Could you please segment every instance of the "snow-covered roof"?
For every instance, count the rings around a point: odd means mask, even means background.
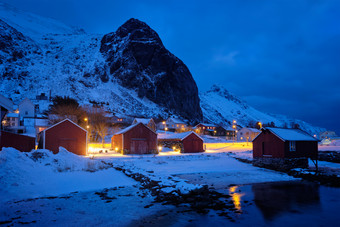
[[[140,122],[146,125],[153,119],[151,117],[150,119],[144,118],[135,118],[134,121],[136,125],[136,123],[140,123]]]
[[[66,121],[72,122],[71,123],[83,130],[87,132],[88,131],[77,124],[73,122],[73,121],[67,118],[55,124],[44,130],[45,131],[46,131]]]
[[[221,126],[227,131],[234,131],[235,129],[234,130],[231,126],[225,127],[227,126]]]
[[[255,128],[243,128],[240,130],[246,130],[256,133],[260,133],[261,131]]]
[[[14,117],[18,118],[19,116],[19,114],[17,113],[7,113],[6,117]]]
[[[162,139],[167,140],[165,139],[172,140],[182,140],[186,138],[188,136],[193,133],[194,134],[199,137],[199,138],[203,140],[201,137],[194,132],[193,131],[190,131],[181,133],[163,134],[158,134],[158,139]]]
[[[145,127],[151,131],[156,134],[155,132],[150,129],[150,128],[146,126],[141,122],[139,122],[139,123],[131,125],[119,131],[114,134],[115,135],[123,134],[135,127],[140,124],[144,125]]]
[[[8,110],[9,111],[13,111],[13,102],[11,100],[0,94],[0,106],[1,106]]]
[[[264,130],[268,130],[284,141],[318,141],[317,138],[315,138],[307,133],[299,129],[292,129],[276,128],[266,127],[262,129]]]
[[[202,125],[208,127],[218,127],[216,125],[207,123],[200,123],[196,125],[197,128],[198,125]]]
[[[176,124],[186,124],[186,123],[179,119],[175,118],[169,118],[168,121],[170,120]]]

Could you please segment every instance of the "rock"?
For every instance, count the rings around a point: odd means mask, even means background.
[[[156,32],[145,23],[135,19],[130,19],[125,23],[115,32],[107,34],[102,38],[100,51],[104,56],[110,68],[110,73],[112,77],[118,80],[121,85],[127,88],[136,90],[140,98],[146,98],[166,108],[171,112],[179,115],[191,122],[197,122],[202,120],[202,114],[197,86],[187,66],[179,59],[167,50]]]

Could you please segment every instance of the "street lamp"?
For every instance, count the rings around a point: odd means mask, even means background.
[[[234,144],[236,141],[236,125],[233,125],[232,127],[234,130]]]
[[[260,130],[262,127],[262,123],[260,122],[258,122],[258,125],[260,126]]]

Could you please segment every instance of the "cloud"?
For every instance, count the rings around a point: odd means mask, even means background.
[[[239,51],[233,51],[226,54],[218,54],[213,57],[214,62],[218,62],[216,63],[221,64],[234,65],[235,63],[235,58],[239,55]]]

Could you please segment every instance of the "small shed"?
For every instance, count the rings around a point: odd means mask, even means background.
[[[87,155],[87,131],[69,119],[66,119],[40,132],[39,137],[39,148],[51,150],[55,154],[59,152],[59,147],[62,147],[71,152],[78,155]]]
[[[165,134],[159,134],[158,143],[163,146],[166,147],[173,148],[171,147],[176,147],[176,149],[179,149],[181,153],[193,153],[204,152],[203,145],[203,140],[199,135],[192,131],[188,131],[188,132],[179,133]]]
[[[261,162],[270,163],[270,159],[274,159],[279,163],[280,161],[283,166],[284,162],[292,165],[292,168],[298,167],[300,166],[295,166],[293,159],[298,160],[298,159],[305,160],[303,165],[308,165],[307,159],[310,158],[313,160],[317,160],[318,154],[318,140],[314,137],[303,131],[299,129],[294,129],[274,128],[266,127],[261,129],[261,133],[253,140],[253,157],[255,162],[260,159]],[[286,162],[282,160],[290,160]]]
[[[12,147],[22,152],[29,152],[35,148],[35,138],[33,137],[22,135],[17,134],[5,131],[0,131],[0,150],[4,147]]]
[[[148,154],[157,153],[157,134],[152,130],[141,122],[130,126],[114,134],[111,140],[112,148],[119,151],[123,154]]]

